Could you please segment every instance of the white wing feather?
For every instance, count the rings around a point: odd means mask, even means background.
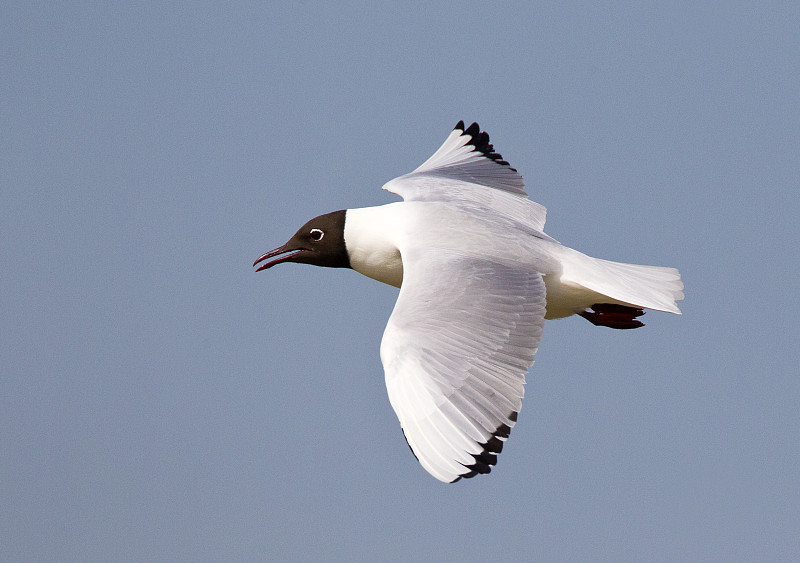
[[[495,152],[487,133],[481,131],[477,123],[473,123],[470,127],[465,129],[463,121],[460,121],[439,149],[427,160],[410,174],[428,174],[477,184],[514,193],[523,197],[527,197],[522,176],[504,160],[500,154]]]
[[[401,196],[406,201],[445,201],[480,206],[521,223],[539,232],[543,232],[546,216],[546,207],[527,199],[522,176],[495,152],[487,133],[481,131],[476,123],[465,129],[463,122],[459,122],[440,148],[427,160],[412,172],[394,179],[384,185],[383,189]]]
[[[532,364],[542,335],[545,307],[545,289],[541,274],[533,270],[509,266],[445,251],[428,252],[418,249],[403,254],[404,278],[398,300],[383,337],[381,351],[390,401],[399,419],[409,445],[423,467],[439,480],[448,482],[490,471],[521,407],[526,373]]]

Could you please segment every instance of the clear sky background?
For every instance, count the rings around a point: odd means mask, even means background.
[[[2,3],[0,16],[0,560],[212,560],[442,561],[451,560],[800,560],[800,380],[798,376],[800,119],[800,6],[795,2],[720,2],[694,3],[373,3]],[[493,474],[445,486],[428,475],[410,454],[387,398],[377,349],[398,291],[348,271],[288,265],[256,274],[250,264],[320,212],[394,202],[379,186],[419,165],[436,149],[459,119],[480,122],[501,154],[524,175],[530,196],[549,208],[547,232],[565,244],[606,259],[679,267],[687,288],[682,317],[650,312],[644,329],[613,332],[577,318],[548,322],[517,425]]]

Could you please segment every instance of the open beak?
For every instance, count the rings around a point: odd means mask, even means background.
[[[287,244],[263,254],[253,264],[254,267],[265,260],[276,257],[279,257],[266,263],[259,267],[256,272],[267,269],[277,264],[287,261],[291,261],[292,259],[305,251],[305,249],[298,249],[286,248]]]

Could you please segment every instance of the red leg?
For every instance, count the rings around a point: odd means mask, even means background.
[[[645,324],[635,318],[645,314],[644,310],[622,305],[600,303],[592,305],[592,311],[584,311],[577,313],[596,326],[604,326],[617,329],[631,329],[643,326]]]

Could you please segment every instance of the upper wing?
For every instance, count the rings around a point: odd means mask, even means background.
[[[424,468],[440,481],[448,482],[490,471],[516,419],[524,392],[525,375],[532,364],[542,335],[545,309],[545,288],[541,274],[535,271],[445,251],[417,251],[403,254],[404,276],[399,297],[383,337],[381,351],[390,401],[399,419],[409,445]]]
[[[474,123],[465,129],[463,120],[459,122],[442,145],[430,158],[408,175],[423,174],[468,182],[506,191],[525,197],[523,177],[503,159],[501,155],[495,152],[486,132],[481,132],[478,124]]]
[[[546,217],[546,207],[528,200],[522,176],[495,152],[486,132],[481,132],[477,122],[465,129],[463,121],[460,121],[442,145],[433,155],[414,171],[394,179],[384,185],[383,189],[401,196],[405,201],[447,201],[478,205],[522,223],[538,231],[543,231]]]

